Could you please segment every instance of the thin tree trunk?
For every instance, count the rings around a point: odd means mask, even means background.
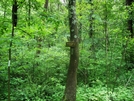
[[[78,29],[79,33],[78,32],[79,35],[79,44],[81,42],[82,38],[82,22],[79,22],[79,31]],[[82,0],[80,0],[79,3],[80,6],[82,2]],[[82,13],[80,12],[79,16],[82,17]],[[81,12],[81,7],[80,10]]]
[[[90,49],[92,52],[91,56],[94,58],[95,56],[95,49],[94,38],[94,34],[93,36],[94,32],[94,19],[93,15],[94,13],[93,8],[93,4],[92,0],[90,0],[89,3],[91,6],[91,12],[89,16],[89,24],[90,22],[89,31],[89,38],[91,38],[92,42],[91,49]]]
[[[45,2],[44,6],[45,10],[48,10],[48,6],[49,0],[45,0]]]
[[[130,37],[133,38],[134,38],[133,27],[133,22],[132,15],[133,17],[132,13],[134,12],[130,11],[129,13],[128,26],[128,31],[130,31]],[[126,4],[129,8],[132,4],[133,0],[126,0]]]
[[[18,21],[17,12],[18,8],[17,1],[18,0],[13,0],[12,13],[12,26],[15,27],[17,26],[17,19]]]
[[[89,31],[89,37],[92,38],[93,34],[93,19],[94,21],[93,12],[93,5],[92,0],[89,1],[89,2],[91,5],[91,10],[89,22],[90,22]]]
[[[126,0],[126,6],[127,4],[128,8],[131,8],[131,11],[129,11],[129,17],[127,23],[127,29],[130,33],[130,39],[133,38],[134,38],[133,25],[133,13],[132,9],[133,11],[132,7],[131,7],[134,0]],[[129,52],[128,55],[129,53],[129,63],[132,64],[134,63],[133,56],[134,55]],[[130,71],[133,67],[134,69],[134,66],[130,66],[129,65],[128,70],[130,69]]]
[[[107,89],[109,87],[110,83],[110,75],[111,77],[110,71],[110,67],[108,65],[108,45],[109,41],[108,30],[108,16],[107,12],[108,14],[107,7],[107,1],[105,1],[105,3],[104,8],[105,6],[104,11],[104,15],[105,13],[104,18],[104,27],[105,41],[105,59],[106,73],[106,77]]]
[[[89,24],[90,22],[89,29],[89,34],[88,32],[89,36],[89,37],[91,41],[91,47],[89,49],[91,52],[90,56],[89,57],[89,58],[95,60],[93,61],[97,61],[95,59],[95,54],[96,56],[95,51],[95,41],[94,28],[94,22],[95,18],[93,16],[94,12],[93,5],[93,0],[89,0],[89,3],[91,7],[90,12],[91,12],[89,16]],[[95,77],[96,73],[96,72],[92,72],[92,74],[95,78],[96,76]],[[89,81],[89,83],[90,85],[92,81]],[[91,84],[90,86],[92,86]],[[88,72],[87,73],[88,75]],[[90,75],[91,75],[91,74],[90,73]],[[87,80],[88,80],[88,79],[87,78]]]
[[[17,0],[13,0],[12,13],[12,31],[11,38],[15,37],[14,36],[14,27],[18,26],[17,25],[17,13],[18,7],[17,9],[18,4],[17,6]],[[8,101],[11,101],[10,94],[11,93],[10,88],[10,68],[11,68],[10,64],[12,56],[12,49],[11,51],[12,45],[12,40],[10,41],[9,52],[9,56],[8,69]]]
[[[76,93],[77,77],[77,71],[79,58],[79,54],[78,41],[78,31],[77,27],[76,14],[75,8],[76,2],[76,0],[69,0],[69,18],[70,34],[70,41],[75,43],[75,46],[74,47],[70,47],[70,62],[67,75],[67,80],[66,84],[65,91],[63,99],[63,101],[76,101]]]
[[[31,0],[28,0],[28,26],[30,27],[31,14]]]

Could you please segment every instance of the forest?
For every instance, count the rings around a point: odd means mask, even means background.
[[[0,0],[0,101],[134,101],[134,0]]]

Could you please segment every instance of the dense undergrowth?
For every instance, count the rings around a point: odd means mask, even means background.
[[[70,52],[68,47],[65,47],[66,41],[67,43],[69,35],[68,16],[67,7],[58,2],[54,0],[50,0],[50,6],[47,13],[41,5],[45,2],[40,0],[31,1],[30,27],[28,24],[29,15],[28,14],[28,1],[21,3],[19,1],[18,18],[18,24],[15,28],[15,34],[13,38],[11,36],[11,14],[11,8],[12,4],[11,0],[0,0],[0,57],[0,101],[7,101],[8,97],[8,70],[9,46],[11,41],[13,42],[12,49],[11,72],[10,78],[11,78],[10,86],[11,88],[11,101],[59,101],[62,99],[66,82],[66,77],[69,61]],[[94,0],[92,7],[90,3],[86,0],[82,0],[82,3],[77,2],[77,7],[76,9],[77,13],[80,42],[79,47],[80,53],[79,58],[80,58],[78,71],[77,90],[77,101],[134,101],[134,39],[129,37],[131,33],[127,30],[126,25],[128,18],[128,13],[124,5],[124,1],[116,0],[110,0],[106,3],[102,1]],[[90,37],[91,14],[92,14],[93,33],[92,37]],[[107,37],[104,28],[106,27],[108,35]],[[107,26],[104,26],[104,22],[107,22]],[[106,12],[105,4],[106,6],[108,11]],[[105,18],[107,15],[107,21]],[[92,9],[94,11],[91,13]]]

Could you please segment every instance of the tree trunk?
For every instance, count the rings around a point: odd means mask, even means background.
[[[131,42],[132,38],[134,38],[133,25],[133,11],[132,7],[131,7],[134,0],[126,0],[126,6],[129,6],[127,7],[131,9],[128,11],[129,16],[127,22],[127,29],[130,34],[129,37]],[[128,53],[126,54],[128,54],[125,58],[125,60],[127,64],[128,65],[127,70],[130,70],[134,68],[133,64],[134,66],[134,61],[133,56],[134,56],[132,51],[128,51]]]
[[[46,11],[48,8],[48,6],[49,0],[45,0],[45,2],[44,7]]]
[[[82,28],[83,26],[81,21],[83,20],[80,19],[78,27],[78,31],[79,41],[80,44],[82,41]],[[82,8],[80,7],[79,11],[80,11],[79,15],[81,19],[82,17]],[[79,5],[82,5],[82,0],[79,0]]]
[[[79,54],[78,41],[78,31],[77,27],[76,14],[75,8],[76,2],[76,0],[69,0],[69,18],[70,34],[70,41],[75,43],[76,44],[72,47],[70,47],[70,62],[68,70],[67,79],[65,90],[64,97],[63,96],[63,101],[76,101],[76,93],[77,77],[77,71],[79,58]]]
[[[18,9],[17,0],[13,0],[12,11],[12,29],[11,38],[15,37],[14,36],[14,27],[18,26],[17,25],[17,11]],[[12,57],[12,49],[11,51],[12,45],[12,40],[10,41],[9,52],[9,56],[8,69],[8,101],[11,101],[10,94],[11,94],[10,87],[10,71],[11,67],[10,64]]]
[[[128,28],[127,26],[129,33],[130,31],[130,37],[133,38],[134,38],[133,27],[133,26],[132,13],[134,12],[130,11],[129,15],[128,24]],[[133,0],[126,0],[126,5],[130,7],[132,4]]]
[[[30,27],[31,14],[31,0],[28,0],[28,26]]]
[[[88,49],[91,51],[89,57],[91,60],[89,62],[92,60],[96,61],[95,58],[96,58],[95,54],[96,56],[95,51],[95,33],[94,35],[95,31],[94,28],[95,30],[95,25],[94,27],[95,23],[94,22],[95,18],[93,17],[94,13],[94,7],[93,0],[89,0],[89,2],[88,2],[90,5],[91,6],[89,18],[89,25],[90,23],[89,28],[89,34],[88,32],[89,36],[90,39],[88,40],[91,40],[91,47]],[[87,74],[86,78],[87,76],[87,83],[90,84],[88,85],[92,87],[92,82],[91,84],[92,80],[93,79],[89,79],[88,76],[90,73],[90,75],[95,77],[96,73],[96,72],[89,73],[90,72],[88,70],[84,71],[88,73],[85,73]],[[90,64],[92,64],[91,62]]]
[[[93,5],[92,0],[90,0],[89,3],[91,6],[91,10],[89,22],[90,22],[89,31],[89,37],[92,38],[93,34],[93,23],[94,19],[93,14],[94,13],[93,10]]]
[[[17,19],[18,21],[17,12],[18,9],[17,0],[13,0],[12,13],[12,23],[13,27],[16,27],[17,25]]]

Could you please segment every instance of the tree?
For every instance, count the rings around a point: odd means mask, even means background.
[[[130,38],[129,36],[130,41],[129,39],[127,43],[128,44],[127,47],[127,57],[126,55],[125,60],[127,64],[128,68],[126,69],[131,70],[133,67],[134,69],[134,63],[133,65],[134,61],[134,57],[133,59],[134,54],[133,49],[134,45],[133,44],[132,45],[134,36],[133,27],[133,23],[134,25],[132,17],[133,15],[132,6],[133,0],[126,0],[126,6],[128,6],[127,9],[128,7],[128,12],[129,16],[127,20],[127,29],[129,33]]]
[[[92,8],[93,4],[92,0],[89,1],[89,2],[91,5],[91,10],[89,22],[90,22],[89,31],[89,37],[92,38],[93,34],[93,19],[94,21],[93,14],[93,6]]]
[[[130,9],[129,13],[128,26],[128,31],[130,31],[130,35],[132,39],[134,37],[133,28],[133,24],[132,13],[133,13],[131,9]],[[126,0],[126,5],[130,7],[131,8],[133,1],[134,0]]]
[[[45,0],[45,2],[44,7],[47,12],[49,0]]]
[[[70,6],[75,1],[63,0],[48,0],[48,9],[44,8],[44,5],[47,0],[0,0],[0,31],[0,97],[0,101],[59,101],[60,99],[66,101],[107,101],[109,100],[114,101],[118,99],[118,101],[134,101],[134,96],[133,92],[134,82],[133,70],[134,64],[134,39],[131,35],[133,21],[130,24],[131,28],[128,29],[128,20],[133,20],[132,15],[133,11],[133,3],[126,4],[126,0],[80,0],[76,1],[76,6]],[[78,45],[78,36],[79,38],[79,48]],[[68,47],[70,48],[65,47],[65,42]],[[70,15],[68,17],[68,10]],[[75,7],[76,8],[76,15],[75,13]],[[15,2],[15,1],[17,1],[17,6]],[[68,1],[70,2],[68,7]],[[77,22],[76,20],[76,16],[77,14]],[[12,14],[12,20],[11,17],[11,12]],[[68,37],[68,42],[66,43]]]
[[[18,9],[17,0],[13,0],[12,11],[12,31],[11,38],[15,37],[14,36],[14,27],[18,26],[17,25],[17,11]],[[12,39],[10,42],[9,52],[9,56],[8,69],[8,101],[11,101],[10,96],[10,91],[11,93],[10,88],[10,63],[12,59],[12,49],[11,51],[12,45]]]
[[[68,7],[69,11],[69,18],[70,34],[70,44],[71,42],[70,49],[70,62],[67,75],[67,80],[66,84],[65,91],[63,99],[63,101],[76,101],[76,93],[77,77],[77,72],[79,57],[78,39],[78,31],[77,27],[76,12],[75,10],[76,0],[69,0],[69,6],[68,4],[69,9]]]

